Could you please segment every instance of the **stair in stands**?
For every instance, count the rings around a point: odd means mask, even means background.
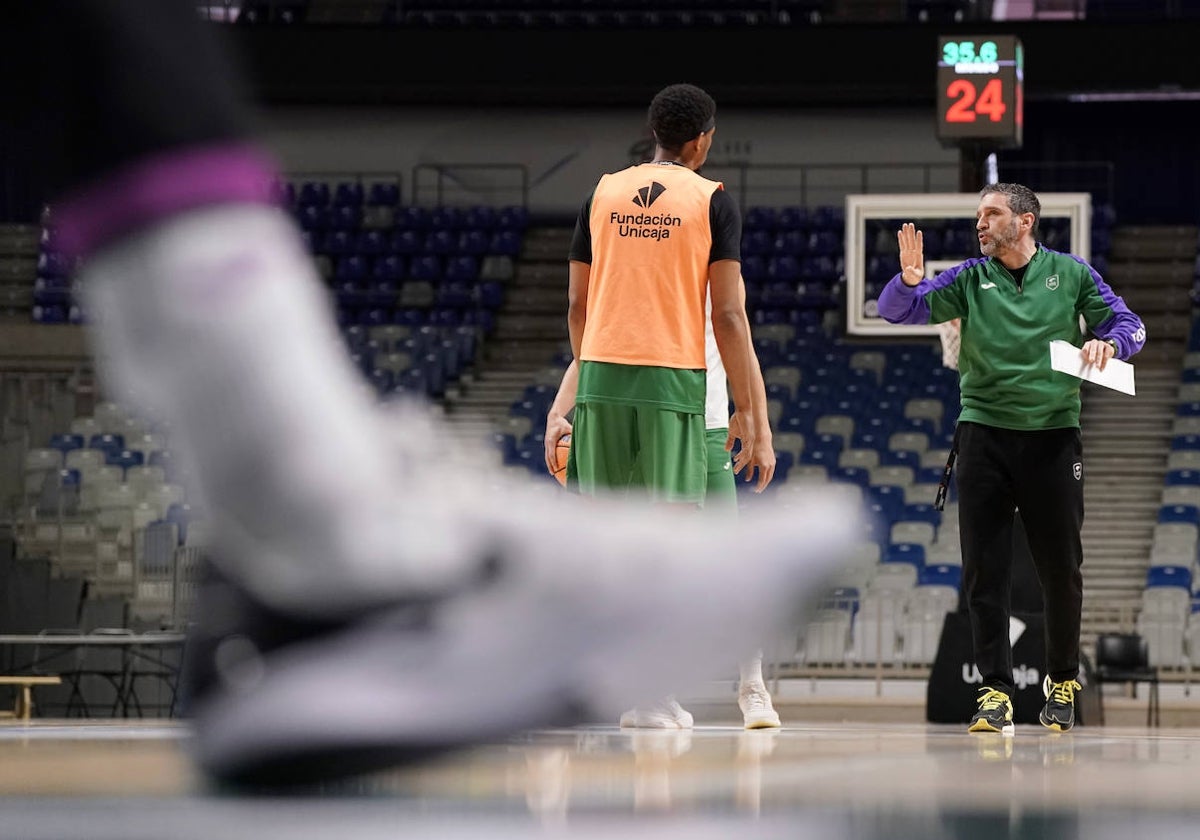
[[[1137,395],[1133,397],[1089,384],[1084,385],[1082,426],[1088,475],[1084,529],[1084,596],[1082,632],[1085,650],[1089,650],[1097,633],[1131,629],[1138,613],[1164,481],[1184,355],[1192,320],[1191,286],[1198,231],[1194,226],[1114,227],[1108,268],[1104,278],[1144,321],[1149,338],[1145,349],[1134,359]]]
[[[513,277],[506,282],[503,305],[496,314],[494,329],[483,348],[472,381],[446,400],[447,417],[455,427],[470,428],[474,434],[481,428],[493,428],[508,415],[511,406],[532,382],[551,380],[555,386],[565,366],[558,361],[561,354],[569,351],[566,311],[567,303],[567,260],[573,227],[530,227],[526,232]]]

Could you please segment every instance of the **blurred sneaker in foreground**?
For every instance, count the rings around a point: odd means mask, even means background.
[[[531,498],[520,484],[473,499],[466,479],[460,493],[416,483],[406,493],[439,499],[458,514],[457,530],[479,534],[474,573],[438,597],[415,597],[397,589],[392,603],[332,615],[326,610],[279,610],[227,574],[214,573],[195,612],[200,619],[189,648],[187,710],[195,724],[194,754],[202,770],[217,781],[252,787],[299,785],[336,779],[424,759],[437,753],[509,737],[520,730],[612,719],[637,696],[668,695],[674,686],[718,678],[730,662],[756,642],[802,623],[843,561],[860,526],[856,511],[817,495],[784,518],[760,505],[762,517],[746,515],[737,528],[681,514],[634,511],[630,506],[568,495]]]

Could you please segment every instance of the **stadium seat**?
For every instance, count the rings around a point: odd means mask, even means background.
[[[1148,590],[1157,587],[1174,587],[1182,590],[1190,595],[1192,583],[1192,573],[1190,568],[1179,566],[1153,566],[1147,569],[1145,585]]]
[[[893,563],[906,563],[915,567],[918,572],[925,567],[925,545],[918,543],[892,543],[885,548],[882,561],[885,565]]]
[[[399,203],[399,185],[395,183],[383,182],[375,182],[370,185],[366,198],[366,203],[370,206],[382,206],[393,207]]]

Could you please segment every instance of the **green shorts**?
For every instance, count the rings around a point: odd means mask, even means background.
[[[645,494],[651,501],[701,505],[705,500],[708,481],[704,416],[653,407],[596,402],[576,404],[567,472],[567,483],[587,496],[609,491],[619,494]]]
[[[708,429],[706,433],[707,465],[707,476],[704,506],[705,510],[726,513],[736,513],[738,509],[736,478],[733,472],[731,454],[725,450],[725,443],[728,436],[728,429]]]

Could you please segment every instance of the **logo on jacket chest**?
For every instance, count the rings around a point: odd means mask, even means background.
[[[1046,278],[1045,285],[1048,290],[1055,291],[1059,286],[1059,276],[1055,274]]]

